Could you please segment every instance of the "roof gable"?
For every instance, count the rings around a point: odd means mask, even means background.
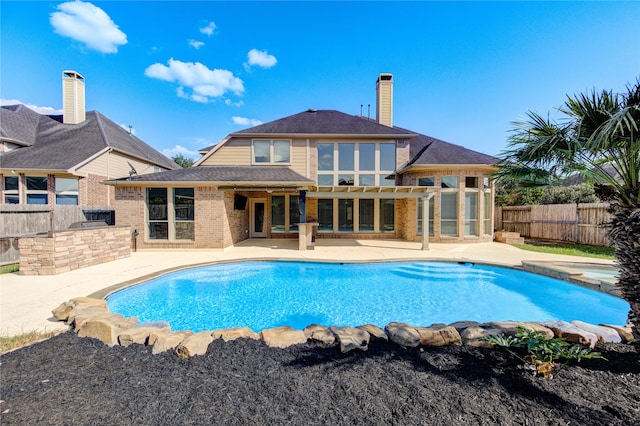
[[[2,107],[2,120],[0,124],[3,137],[20,140],[27,146],[5,153],[2,157],[2,168],[38,169],[43,170],[67,170],[81,163],[109,147],[169,169],[180,168],[177,164],[98,112],[94,111],[87,112],[85,121],[78,124],[62,124],[59,116],[48,116],[39,114],[23,106]]]

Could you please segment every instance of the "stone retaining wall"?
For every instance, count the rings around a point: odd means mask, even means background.
[[[51,234],[32,237],[24,237],[19,239],[20,265],[19,275],[52,275],[128,257],[131,253],[131,231],[130,226],[105,226],[103,227],[57,231]]]
[[[630,343],[635,340],[629,327],[602,324],[597,326],[577,321],[570,322],[554,321],[540,323],[511,321],[482,323],[471,321],[461,321],[450,324],[434,324],[425,328],[396,322],[389,323],[384,329],[370,324],[354,327],[329,327],[313,324],[300,331],[287,326],[266,329],[258,333],[246,327],[197,332],[185,331],[172,332],[168,323],[138,323],[137,318],[129,318],[108,312],[106,299],[74,298],[51,311],[53,316],[60,321],[65,321],[81,337],[91,337],[101,340],[104,344],[127,346],[133,343],[151,346],[154,354],[171,350],[182,358],[205,354],[210,343],[217,339],[228,341],[240,338],[261,339],[269,346],[282,348],[297,344],[305,343],[309,340],[317,341],[329,346],[338,345],[343,353],[358,349],[367,351],[370,340],[380,339],[393,342],[404,347],[459,345],[463,344],[480,347],[493,347],[485,338],[493,336],[515,336],[520,326],[551,338],[556,337],[564,338],[568,342],[594,348],[597,342]]]

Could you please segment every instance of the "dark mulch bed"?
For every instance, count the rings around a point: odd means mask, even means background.
[[[263,342],[244,339],[233,342],[213,341],[206,355],[183,360],[170,353],[152,355],[149,348],[138,345],[127,347],[108,347],[96,340],[78,337],[69,332],[1,356],[1,424],[10,424],[246,424],[343,425],[347,424],[510,425],[619,425],[640,424],[640,365],[638,353],[629,345],[608,345],[598,348],[608,360],[587,360],[568,366],[554,379],[537,378],[517,367],[518,363],[503,351],[463,347],[404,349],[393,344],[372,342],[369,351],[341,354],[337,347],[325,348],[309,344],[283,349],[268,348]]]

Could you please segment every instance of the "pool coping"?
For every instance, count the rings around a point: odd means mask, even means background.
[[[578,269],[571,268],[573,264],[590,265],[601,267],[608,267],[615,268],[615,265],[608,265],[599,263],[587,262],[544,261],[522,261],[522,266],[523,270],[557,279],[614,296],[622,299],[621,289],[617,286],[617,281],[597,279],[585,276],[583,272]]]

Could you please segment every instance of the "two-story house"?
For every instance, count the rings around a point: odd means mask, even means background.
[[[42,115],[22,105],[1,106],[0,111],[0,177],[2,184],[0,191],[1,202],[5,204],[69,205],[92,206],[113,206],[115,199],[114,188],[101,183],[105,180],[181,168],[176,163],[97,111],[85,112],[85,81],[83,76],[74,71],[64,71],[62,77],[63,115]]]
[[[115,204],[120,223],[131,224],[140,234],[138,248],[223,248],[248,238],[297,238],[301,223],[315,223],[315,238],[351,238],[402,239],[410,241],[459,242],[492,241],[493,191],[489,176],[496,158],[405,129],[393,126],[393,76],[384,72],[376,80],[376,120],[331,110],[310,110],[233,133],[211,148],[190,168],[108,181],[115,189]],[[424,234],[428,222],[428,235]]]

